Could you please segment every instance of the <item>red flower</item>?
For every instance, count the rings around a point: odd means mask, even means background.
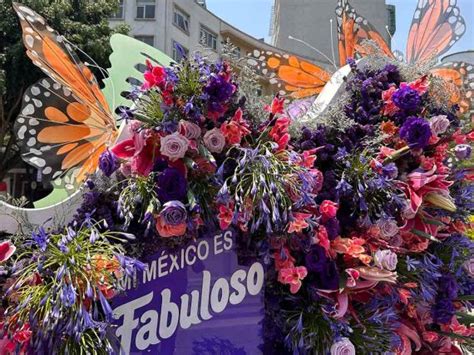
[[[160,66],[153,66],[149,60],[147,59],[146,64],[148,68],[145,73],[144,76],[145,83],[141,86],[143,90],[147,90],[155,86],[163,87],[163,85],[166,81],[167,74],[164,68]]]
[[[242,138],[250,133],[247,122],[243,118],[243,113],[240,107],[234,115],[234,116],[229,122],[225,122],[221,127],[221,131],[229,144],[239,144]]]
[[[398,111],[398,107],[396,106],[392,100],[393,95],[397,90],[396,86],[391,86],[389,89],[382,92],[382,98],[384,102],[384,105],[382,110],[382,114],[388,116],[392,116]]]
[[[272,103],[270,107],[269,105],[265,106],[265,111],[269,112],[274,115],[283,113],[284,111],[284,103],[285,99],[284,98],[280,98],[276,97],[272,100]]]
[[[275,124],[270,131],[269,135],[278,145],[278,149],[281,150],[285,149],[290,139],[290,134],[289,136],[288,130],[291,120],[287,117],[281,117],[276,120]]]
[[[218,215],[219,223],[221,230],[225,230],[226,229],[231,225],[233,218],[233,209],[224,205],[220,205],[222,206],[219,206],[219,213]]]
[[[319,210],[324,219],[330,219],[336,217],[337,212],[338,208],[338,204],[332,201],[328,200],[324,200],[319,207]]]

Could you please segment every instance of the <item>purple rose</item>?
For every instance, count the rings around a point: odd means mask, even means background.
[[[469,276],[474,277],[474,258],[472,258],[468,260],[463,264],[464,269],[465,269]]]
[[[324,248],[318,245],[313,245],[310,251],[305,258],[305,265],[309,272],[313,273],[315,280],[315,284],[319,289],[334,290],[339,288],[339,276],[337,270],[336,264],[331,260],[327,257],[326,252]]]
[[[174,200],[182,200],[186,197],[187,191],[187,183],[185,178],[183,174],[178,169],[174,168],[166,168],[163,172],[159,174],[156,180],[157,184],[157,193],[159,200],[163,203]]]
[[[377,224],[380,230],[381,236],[384,238],[389,239],[394,236],[399,232],[399,228],[396,221],[393,219],[380,219]]]
[[[203,138],[204,142],[204,144],[210,152],[215,153],[221,153],[226,144],[225,138],[220,129],[216,128],[213,129],[208,131],[207,131]]]
[[[459,144],[455,146],[454,150],[456,157],[460,160],[464,160],[469,158],[471,154],[472,150],[471,146],[467,144]]]
[[[187,218],[187,213],[185,205],[182,202],[173,200],[175,201],[169,201],[164,204],[162,209],[160,213],[160,217],[162,217],[167,225],[172,225],[174,226],[179,225],[185,222]]]
[[[305,259],[305,264],[308,271],[313,272],[319,272],[323,271],[324,267],[327,262],[327,258],[325,249],[319,245],[312,245],[310,252],[306,254]]]
[[[421,98],[416,90],[413,89],[408,86],[405,86],[400,88],[393,94],[392,99],[393,103],[398,107],[403,110],[412,111],[417,109],[421,102]]]
[[[437,135],[445,133],[448,128],[450,124],[450,122],[446,115],[438,115],[431,118],[430,119],[430,126],[433,133],[433,134]]]
[[[354,345],[351,342],[348,338],[344,337],[341,338],[330,347],[330,354],[333,355],[354,355],[356,354]]]
[[[380,268],[385,269],[390,271],[394,271],[396,268],[398,261],[397,256],[398,255],[389,250],[378,250],[375,254],[374,259],[376,267],[377,266]]]
[[[424,119],[420,117],[409,116],[402,126],[400,130],[400,137],[404,140],[409,144],[410,148],[422,148],[426,147],[429,143],[430,138],[431,134],[430,124]]]
[[[186,137],[176,131],[175,133],[166,136],[162,138],[160,144],[160,150],[161,154],[167,157],[172,161],[175,161],[179,159],[183,158],[187,151],[189,146],[189,141]]]
[[[99,167],[102,172],[108,177],[110,177],[120,166],[120,164],[118,158],[108,149],[102,153],[99,158]]]

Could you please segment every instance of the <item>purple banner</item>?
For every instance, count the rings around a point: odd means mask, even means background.
[[[255,259],[246,266],[239,265],[236,250],[235,234],[229,230],[216,232],[176,250],[162,250],[143,261],[148,264],[148,269],[139,273],[133,278],[123,278],[125,293],[113,299],[114,313],[117,327],[115,333],[121,344],[121,354],[236,354],[261,354],[259,347],[262,342],[262,324],[264,313],[263,295],[264,273],[263,265]]]

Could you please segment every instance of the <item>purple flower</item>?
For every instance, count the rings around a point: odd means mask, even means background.
[[[187,213],[186,208],[182,202],[178,201],[168,201],[163,205],[163,209],[161,210],[160,215],[164,220],[166,224],[175,226],[181,224],[185,222],[187,218]]]
[[[417,109],[421,102],[421,98],[416,90],[413,89],[408,86],[404,86],[395,91],[392,97],[392,100],[396,106],[403,110],[412,111]]]
[[[34,233],[32,234],[32,238],[34,242],[43,253],[46,249],[48,245],[49,241],[49,237],[47,233],[45,231],[43,227],[39,227],[38,233]]]
[[[159,200],[163,203],[174,200],[182,200],[186,197],[187,189],[187,184],[186,180],[184,176],[178,169],[174,168],[166,168],[162,173],[158,175],[157,180],[157,193]]]
[[[305,258],[305,265],[309,272],[314,273],[316,287],[320,289],[334,290],[339,288],[339,276],[337,271],[337,267],[335,263],[327,257],[326,252],[324,248],[318,245],[313,245],[310,251]]]
[[[395,163],[390,163],[388,164],[383,166],[382,169],[382,173],[384,177],[395,179],[398,175],[398,169]]]
[[[469,158],[471,154],[472,150],[471,146],[467,144],[458,144],[454,149],[454,150],[456,157],[460,160],[464,160]]]
[[[424,119],[420,117],[409,116],[403,125],[400,130],[400,137],[404,140],[409,144],[411,148],[422,148],[426,147],[429,143],[430,138],[431,134],[430,124]]]
[[[120,166],[119,161],[115,155],[109,150],[107,148],[107,150],[103,152],[100,156],[99,161],[99,167],[106,176],[109,177],[113,174],[112,173],[116,171],[119,167]]]
[[[305,257],[305,264],[308,271],[313,272],[322,272],[326,263],[328,259],[326,255],[326,252],[324,248],[318,245],[313,245],[309,253]]]

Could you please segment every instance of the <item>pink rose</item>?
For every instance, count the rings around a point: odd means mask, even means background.
[[[472,259],[466,261],[463,265],[465,270],[466,270],[469,275],[469,276],[474,277],[474,258],[470,258]]]
[[[377,266],[380,268],[385,269],[390,271],[394,271],[396,268],[398,260],[396,254],[389,250],[378,250],[375,254],[374,259],[376,267]]]
[[[337,212],[338,208],[338,204],[332,201],[328,200],[324,200],[319,207],[320,212],[324,218],[329,219],[336,217]]]
[[[204,144],[210,152],[215,153],[221,153],[226,144],[225,138],[222,132],[218,128],[214,128],[214,129],[207,131],[203,138],[204,142]]]
[[[189,141],[186,137],[176,131],[175,133],[166,136],[161,139],[160,145],[160,150],[161,154],[167,157],[172,161],[175,161],[179,159],[183,158],[188,149],[189,145]]]
[[[338,341],[334,343],[333,344],[330,349],[330,354],[333,355],[354,355],[356,354],[354,345],[351,342],[348,338],[343,337]]]
[[[197,125],[191,122],[182,120],[180,123],[179,129],[180,133],[184,135],[187,139],[191,140],[195,140],[199,138],[201,135],[201,128]]]
[[[438,115],[433,117],[429,120],[431,132],[435,135],[437,135],[445,133],[450,124],[450,122],[447,117],[446,115]]]

